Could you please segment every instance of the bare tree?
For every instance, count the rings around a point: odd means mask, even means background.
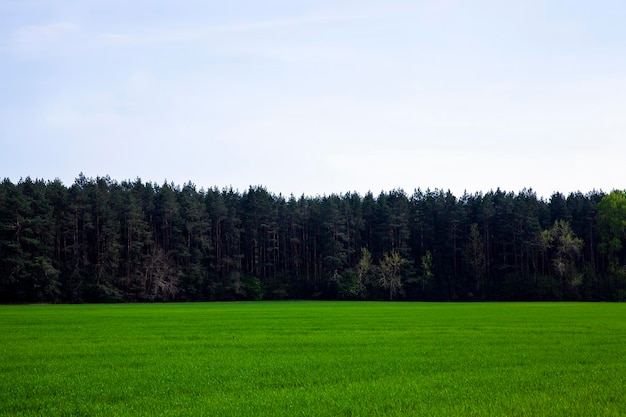
[[[173,298],[177,294],[179,290],[178,286],[179,280],[176,269],[172,261],[163,248],[157,247],[147,263],[143,278],[142,293],[142,297],[150,301],[159,300],[168,300]]]

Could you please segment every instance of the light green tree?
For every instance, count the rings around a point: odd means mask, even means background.
[[[602,198],[597,207],[598,211],[598,224],[601,242],[598,249],[607,256],[610,272],[614,275],[620,268],[620,256],[623,257],[624,244],[626,241],[626,191],[616,190]]]
[[[542,239],[544,243],[544,247],[548,249],[553,249],[551,260],[553,271],[559,280],[561,291],[565,291],[565,284],[569,285],[570,288],[575,290],[582,282],[582,274],[576,269],[576,261],[583,246],[583,241],[574,234],[569,223],[564,220],[557,220],[549,230],[542,232]]]
[[[417,278],[422,285],[422,292],[425,292],[426,288],[432,281],[434,277],[432,253],[429,251],[427,251],[426,254],[421,257],[421,275]]]
[[[393,300],[394,296],[402,289],[402,277],[401,273],[403,268],[407,263],[405,259],[401,257],[398,251],[393,250],[389,253],[385,253],[382,261],[380,264],[380,277],[379,282],[381,286],[389,291],[389,301]]]
[[[358,290],[358,297],[362,299],[365,298],[367,289],[367,283],[372,272],[374,267],[372,256],[367,248],[363,247],[361,250],[361,257],[356,267],[356,271]]]

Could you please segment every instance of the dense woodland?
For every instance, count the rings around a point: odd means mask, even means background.
[[[350,193],[315,197],[275,195],[259,185],[242,192],[231,189],[198,190],[191,182],[184,185],[143,183],[140,179],[118,183],[108,177],[92,179],[81,174],[69,188],[59,181],[21,179],[16,185],[6,178],[0,185],[0,301],[5,303],[122,302],[289,299],[414,300],[626,300],[626,191],[554,194],[546,201],[527,189],[516,194],[499,190],[457,197],[443,190],[389,191],[379,195]]]

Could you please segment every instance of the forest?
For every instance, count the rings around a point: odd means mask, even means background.
[[[194,184],[153,183],[140,180],[118,182],[108,177],[88,178],[81,174],[70,187],[61,182],[27,178],[15,183],[6,178],[0,185],[0,303],[64,303],[271,300],[289,299],[434,301],[553,300],[626,301],[626,191],[554,194],[548,199],[540,198],[529,188],[516,193],[499,190],[456,196],[449,191],[416,189],[411,195],[402,190],[361,195],[354,193],[293,197],[273,194],[261,185],[241,192],[230,188],[197,189]]]

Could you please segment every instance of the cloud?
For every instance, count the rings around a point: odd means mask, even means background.
[[[78,25],[68,22],[58,22],[44,25],[31,25],[23,27],[17,30],[14,35],[14,39],[17,43],[28,44],[57,41],[69,32],[75,31],[79,29]]]
[[[164,30],[144,33],[101,33],[100,38],[107,45],[121,45],[136,46],[169,42],[192,42],[210,39],[222,35],[243,34],[289,28],[300,28],[304,26],[312,26],[322,24],[342,23],[348,21],[360,20],[369,17],[368,15],[326,14],[328,15],[317,15],[293,17],[232,23],[221,25],[207,26],[195,29],[182,29],[172,28]]]

